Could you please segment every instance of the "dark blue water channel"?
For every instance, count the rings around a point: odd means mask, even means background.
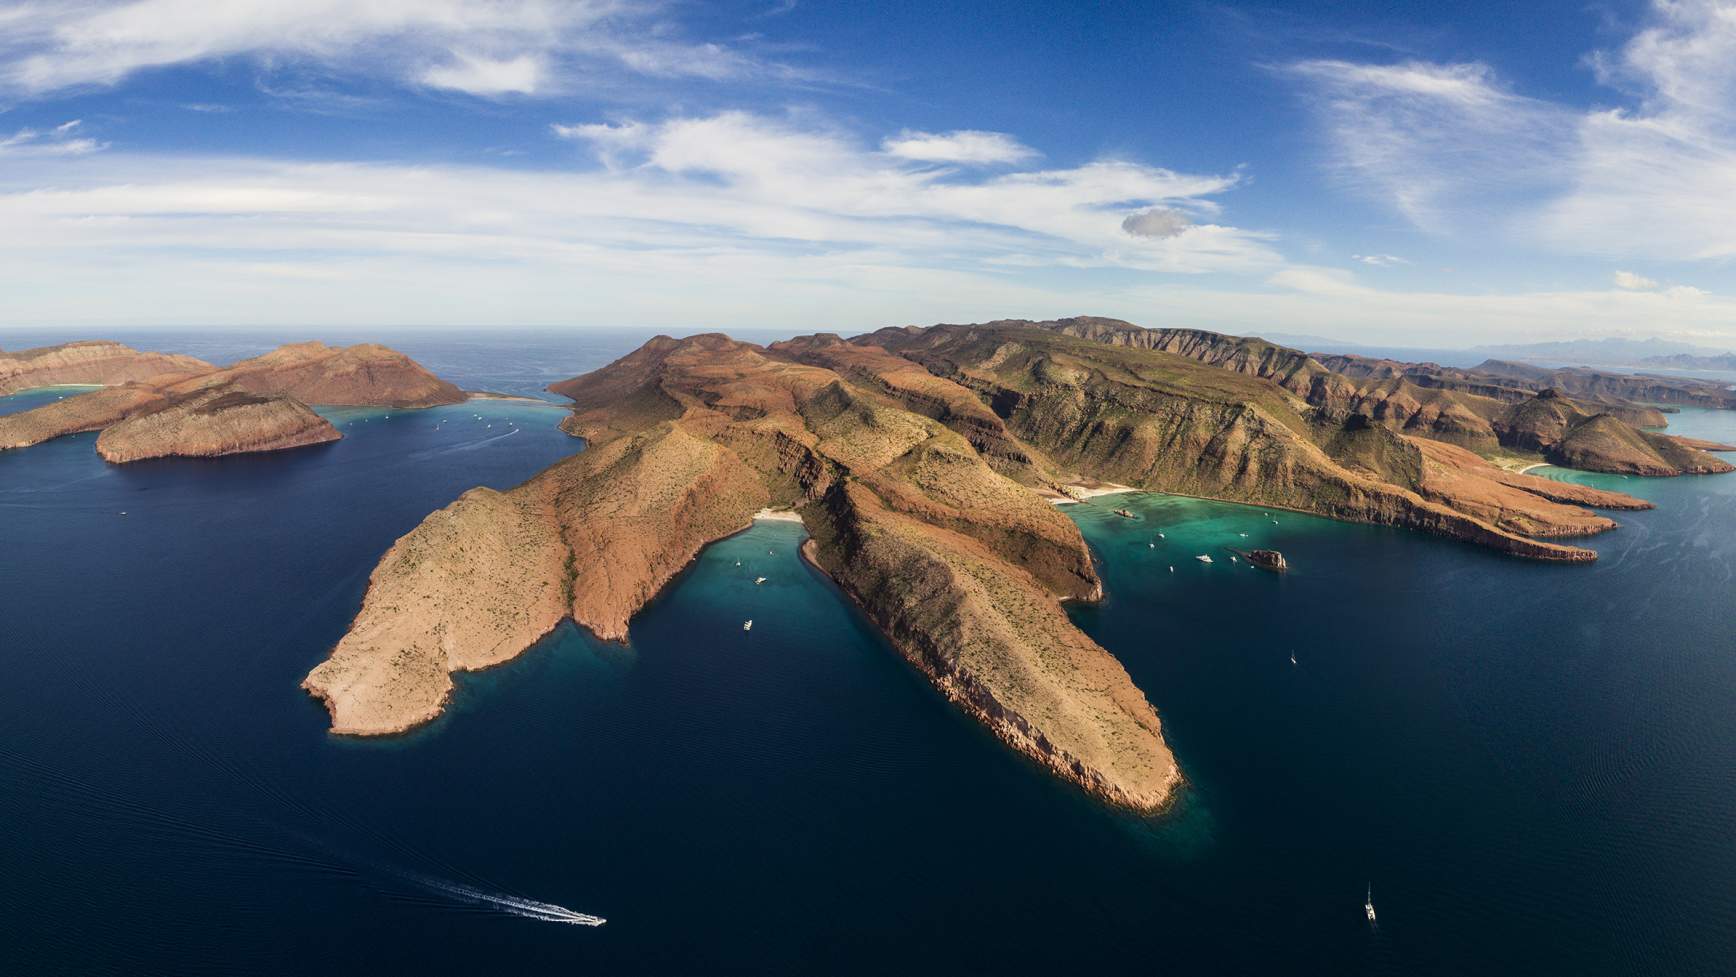
[[[797,555],[800,527],[769,522],[713,546],[611,646],[566,627],[508,666],[466,677],[448,715],[410,736],[370,742],[330,737],[323,709],[296,686],[346,630],[375,561],[394,538],[474,484],[506,488],[577,449],[549,407],[479,402],[421,412],[329,412],[347,436],[337,444],[263,456],[105,466],[82,434],[0,458],[0,973],[394,974],[399,973],[794,974],[1146,972],[1380,974],[1726,974],[1736,951],[1736,476],[1651,481],[1550,472],[1654,498],[1657,511],[1621,514],[1594,567],[1539,566],[1416,534],[1165,496],[1120,496],[1070,508],[1100,558],[1110,598],[1074,611],[1078,623],[1120,657],[1157,707],[1190,783],[1174,812],[1151,820],[1103,809],[1014,756],[945,704]],[[575,353],[556,367],[478,339],[468,375],[552,379],[596,366],[636,343]],[[1295,566],[1282,578],[1227,561],[1229,547],[1278,546]],[[1684,412],[1673,429],[1736,438],[1736,415]],[[539,919],[533,903],[607,917],[598,929]],[[66,393],[46,390],[0,401],[5,412]],[[1371,931],[1361,908],[1369,884],[1382,922]]]

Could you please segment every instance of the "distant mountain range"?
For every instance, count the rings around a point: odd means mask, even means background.
[[[1452,367],[1469,367],[1488,359],[1542,363],[1547,365],[1647,367],[1673,369],[1736,370],[1736,353],[1658,338],[1642,339],[1614,338],[1560,341],[1520,344],[1491,344],[1459,349],[1410,348],[1353,343],[1320,336],[1276,333],[1262,338],[1314,353],[1338,353],[1413,361],[1429,361]]]
[[[1657,338],[1645,339],[1608,338],[1521,344],[1475,346],[1474,351],[1499,359],[1539,360],[1555,363],[1579,365],[1613,365],[1626,366],[1645,365],[1661,358],[1676,357],[1716,357],[1725,355],[1727,351]]]
[[[1642,361],[1642,365],[1660,368],[1693,370],[1736,371],[1736,353],[1725,353],[1713,355],[1678,354],[1649,357]]]

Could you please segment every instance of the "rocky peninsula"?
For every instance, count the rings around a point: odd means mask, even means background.
[[[1060,601],[1098,598],[1102,589],[1079,530],[1037,493],[993,468],[962,434],[832,370],[717,335],[675,340],[660,338],[614,364],[555,387],[575,401],[568,428],[586,438],[589,448],[507,493],[475,489],[398,541],[375,569],[364,605],[348,635],[303,684],[327,703],[336,732],[389,734],[436,716],[452,691],[451,673],[513,658],[567,617],[607,639],[625,638],[629,618],[709,542],[741,530],[766,506],[794,507],[812,537],[811,556],[937,688],[1009,745],[1102,798],[1144,811],[1161,807],[1180,779],[1155,712],[1118,662],[1070,623]],[[969,395],[943,391],[962,406]]]
[[[26,447],[69,434],[101,430],[96,450],[113,464],[167,456],[208,457],[292,448],[338,440],[340,433],[307,405],[415,408],[462,402],[466,395],[402,354],[372,343],[336,348],[315,342],[288,345],[222,369],[189,357],[141,352],[113,343],[92,342],[0,355],[0,375],[24,390],[47,382],[105,384],[104,389],[76,394],[29,411],[0,417],[0,450]]]
[[[146,380],[166,374],[207,372],[216,369],[210,364],[189,356],[140,351],[116,342],[102,341],[82,341],[55,346],[0,353],[0,397],[39,387],[63,385],[94,385],[111,386]]]
[[[335,733],[394,734],[438,716],[454,689],[452,674],[510,660],[569,618],[604,639],[625,640],[631,618],[708,543],[743,529],[768,509],[793,512],[811,536],[803,550],[942,694],[1011,747],[1102,799],[1143,811],[1162,807],[1181,780],[1155,711],[1118,662],[1069,621],[1061,602],[1099,599],[1102,588],[1079,530],[1051,504],[1085,485],[1114,485],[1245,502],[1429,531],[1533,559],[1589,563],[1596,553],[1556,541],[1613,529],[1616,522],[1592,509],[1647,509],[1644,500],[1505,471],[1443,433],[1436,420],[1459,412],[1439,399],[1427,425],[1395,424],[1396,414],[1365,410],[1368,390],[1294,350],[1209,333],[1144,340],[1125,324],[1086,329],[1025,321],[885,330],[851,340],[821,334],[761,347],[716,335],[655,339],[609,366],[550,387],[574,402],[563,427],[589,447],[512,490],[474,489],[397,541],[375,569],[361,610],[342,641],[302,684],[327,705]]]

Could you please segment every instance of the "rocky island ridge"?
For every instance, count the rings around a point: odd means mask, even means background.
[[[1419,529],[1534,559],[1569,563],[1595,560],[1595,552],[1560,541],[1615,528],[1597,509],[1649,508],[1641,499],[1506,471],[1466,447],[1329,399],[1317,404],[1278,377],[1193,355],[1069,334],[1041,323],[1002,323],[882,331],[850,340],[820,334],[761,347],[716,334],[654,340],[610,365],[550,388],[574,401],[563,428],[586,439],[588,448],[511,490],[474,489],[398,540],[375,569],[360,613],[332,654],[303,683],[328,706],[334,732],[362,735],[398,733],[438,716],[454,689],[453,674],[513,659],[567,619],[610,641],[626,639],[630,618],[710,542],[742,530],[768,505],[794,511],[811,538],[804,551],[943,695],[1013,748],[1101,799],[1140,810],[1161,809],[1182,779],[1154,709],[1112,656],[1071,624],[1061,602],[1099,599],[1102,587],[1078,529],[1048,502],[1075,482],[1094,480]],[[1301,388],[1340,386],[1322,366]]]

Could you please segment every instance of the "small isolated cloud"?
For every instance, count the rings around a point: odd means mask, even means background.
[[[644,149],[649,143],[653,135],[652,127],[636,121],[629,121],[619,124],[598,123],[552,124],[549,129],[559,138],[588,144],[603,163],[612,169],[619,166],[624,155]]]
[[[1387,254],[1371,254],[1369,255],[1352,255],[1352,259],[1375,267],[1388,267],[1412,264],[1409,260],[1398,256]]]
[[[1123,220],[1121,227],[1127,233],[1138,237],[1158,239],[1174,238],[1194,226],[1188,216],[1177,210],[1158,207],[1130,215]]]
[[[432,68],[423,73],[420,81],[431,87],[455,90],[482,96],[513,94],[531,95],[537,92],[544,73],[541,59],[529,54],[507,59],[500,59],[458,54],[453,63]]]
[[[882,147],[885,152],[903,159],[926,162],[970,164],[1006,164],[1023,162],[1041,155],[1009,135],[993,131],[965,130],[939,133],[905,130],[897,136],[885,140]]]
[[[1267,279],[1268,284],[1307,294],[1339,298],[1373,294],[1373,290],[1359,284],[1350,273],[1337,269],[1314,266],[1297,265],[1279,271]]]
[[[0,138],[0,156],[75,156],[88,154],[103,149],[106,145],[95,140],[75,135],[83,123],[79,120],[71,120],[46,131],[24,128],[7,137]]]
[[[1618,288],[1630,290],[1649,290],[1656,289],[1659,285],[1658,281],[1634,272],[1623,270],[1617,270],[1613,276],[1613,284]]]
[[[1707,291],[1693,286],[1679,285],[1664,289],[1663,294],[1668,298],[1681,301],[1692,301],[1704,298],[1711,294]]]

